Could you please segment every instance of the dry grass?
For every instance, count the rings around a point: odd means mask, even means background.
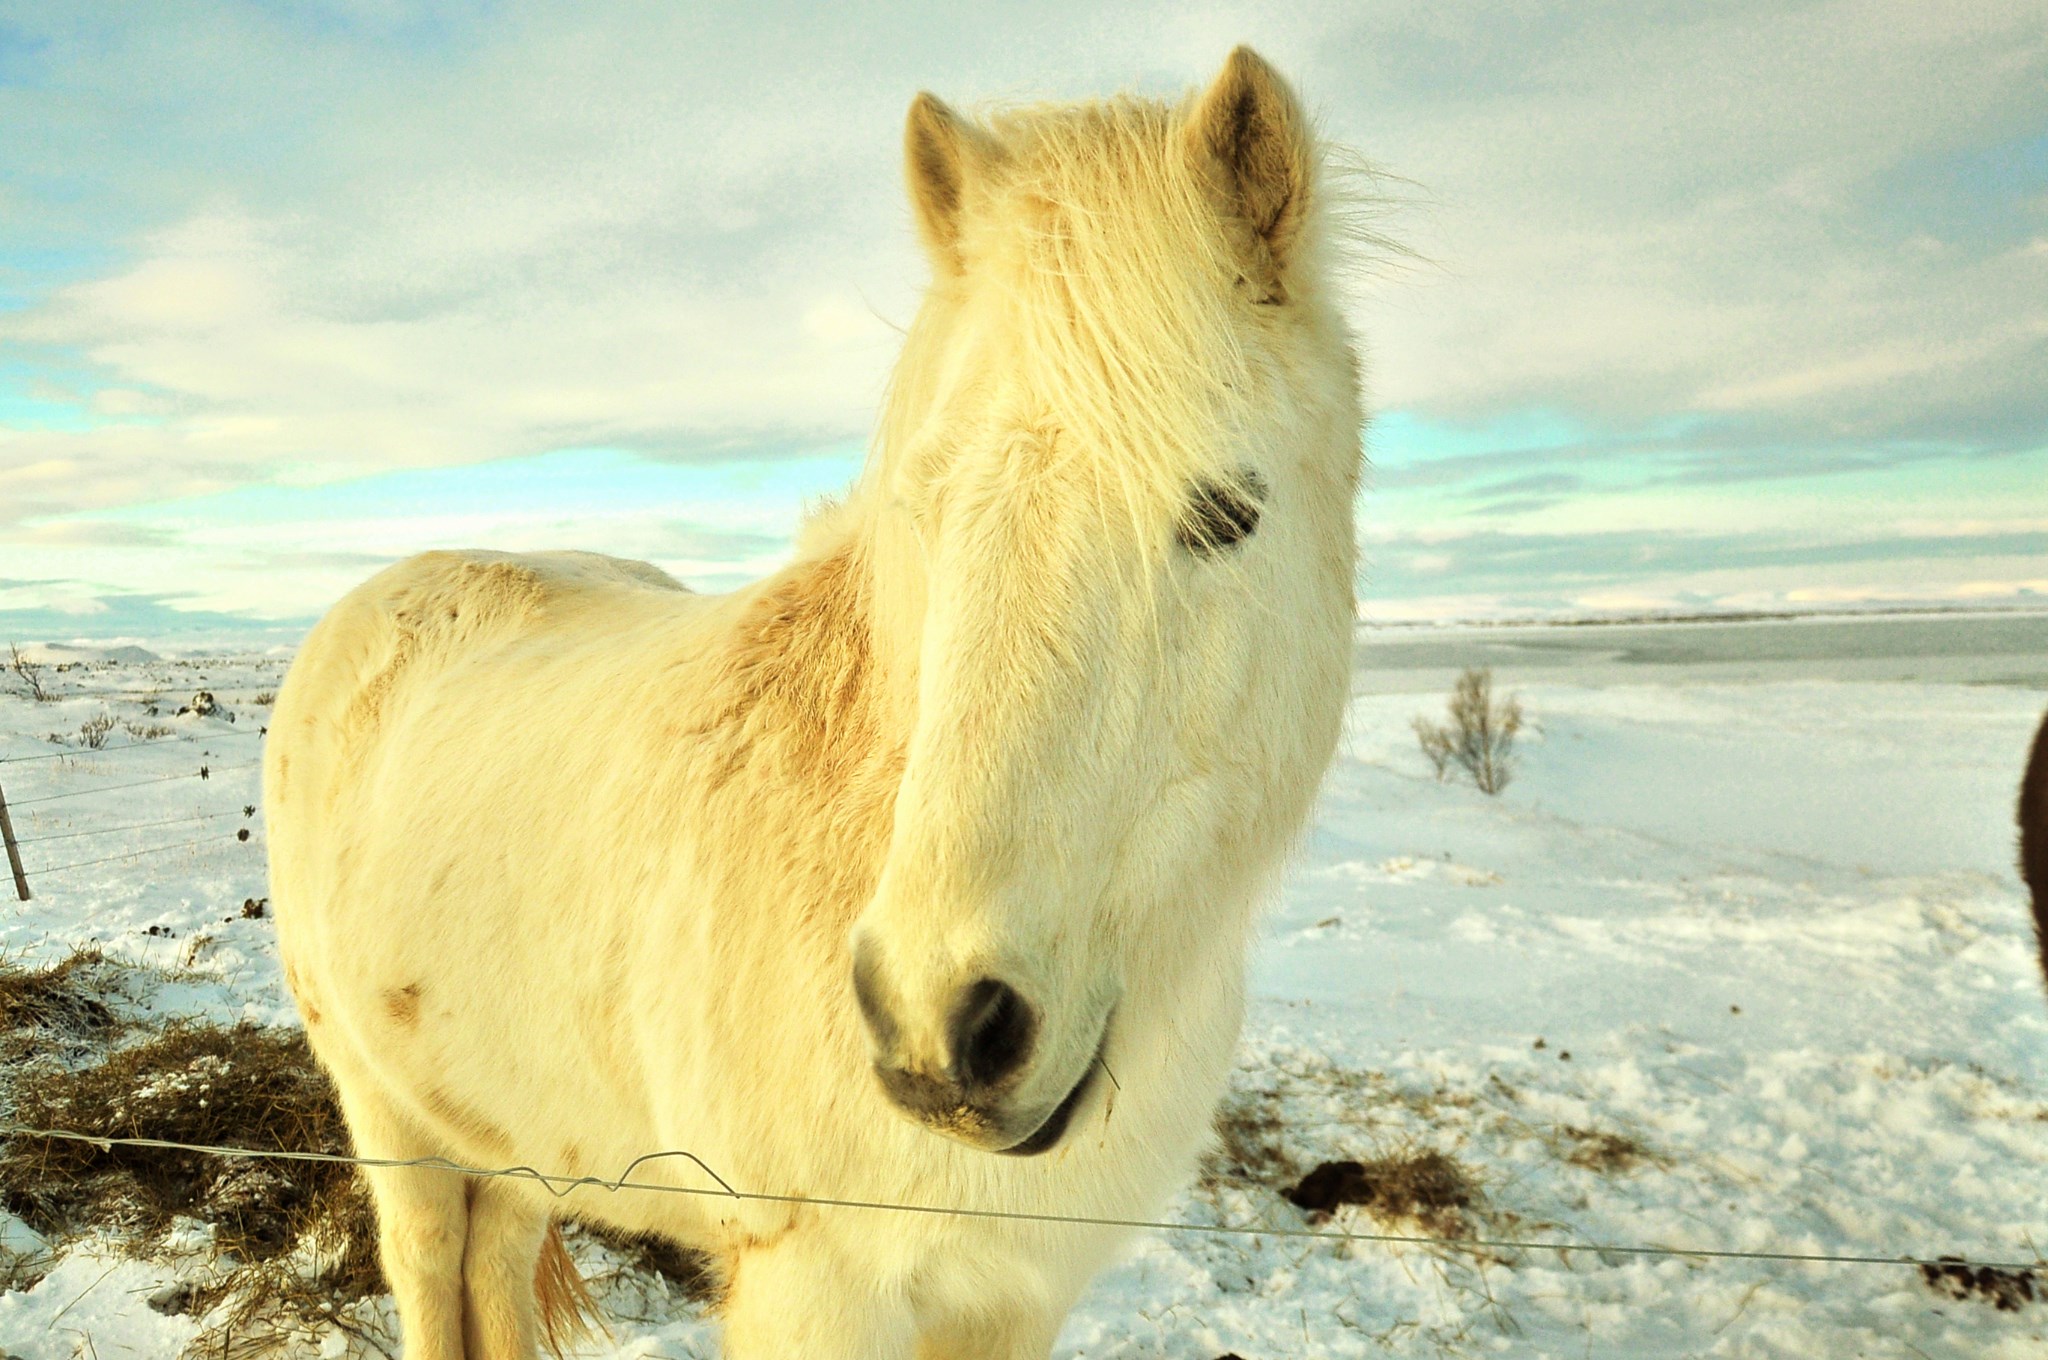
[[[123,969],[111,963],[95,948],[79,949],[54,965],[34,970],[0,959],[0,1060],[13,1065],[46,1056],[75,1055],[116,1038],[125,1025],[104,998],[119,991]]]
[[[659,1280],[671,1295],[699,1305],[715,1305],[719,1300],[724,1286],[712,1256],[686,1248],[656,1234],[635,1235],[591,1224],[582,1224],[578,1231],[604,1245],[619,1260],[623,1271],[642,1280]]]
[[[297,1032],[180,1021],[141,1043],[118,1049],[89,1067],[40,1064],[16,1074],[9,1084],[13,1119],[24,1125],[196,1143],[346,1153],[346,1134],[331,1089]],[[236,1160],[174,1150],[104,1147],[84,1142],[17,1137],[0,1152],[0,1198],[35,1229],[51,1235],[116,1221],[152,1240],[181,1214],[214,1222],[221,1246],[244,1259],[268,1258],[293,1244],[289,1225],[351,1172],[328,1164]]]
[[[1381,1223],[1394,1226],[1413,1225],[1436,1237],[1459,1237],[1469,1232],[1466,1214],[1478,1199],[1478,1187],[1472,1175],[1452,1157],[1435,1148],[1412,1148],[1364,1159],[1323,1162],[1284,1194],[1287,1199],[1308,1213],[1312,1221],[1323,1221],[1343,1205],[1359,1206]]]
[[[97,1231],[110,1233],[134,1255],[152,1255],[180,1217],[208,1223],[227,1269],[171,1293],[160,1308],[209,1317],[207,1353],[243,1357],[299,1350],[330,1324],[354,1332],[353,1305],[382,1292],[370,1200],[353,1168],[329,1163],[229,1158],[176,1150],[105,1147],[85,1142],[17,1136],[0,1145],[0,1203],[52,1241]],[[179,1021],[135,1044],[85,1054],[96,1061],[76,1062],[77,1036],[108,1043],[125,1027],[101,1000],[110,966],[93,954],[80,954],[42,972],[0,971],[9,1050],[39,1058],[18,1064],[5,1081],[11,1120],[21,1125],[198,1144],[347,1153],[346,1130],[328,1082],[297,1031]],[[51,1036],[73,1044],[72,1061],[61,1060]]]
[[[1551,1146],[1567,1164],[1604,1174],[1615,1174],[1630,1171],[1645,1163],[1664,1164],[1664,1159],[1652,1152],[1639,1140],[1632,1136],[1568,1125],[1559,1128]]]

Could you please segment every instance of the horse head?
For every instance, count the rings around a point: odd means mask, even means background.
[[[909,737],[878,887],[853,928],[853,983],[882,1091],[903,1114],[976,1148],[1026,1155],[1054,1147],[1139,1018],[1154,1030],[1192,969],[1240,969],[1250,903],[1299,825],[1336,739],[1349,669],[1354,563],[1352,508],[1361,461],[1357,361],[1329,285],[1335,234],[1322,155],[1293,93],[1257,55],[1239,48],[1209,89],[1174,106],[1131,98],[967,118],[925,94],[910,107],[906,140],[909,192],[934,276],[893,379],[875,448],[849,508],[869,516],[874,630]]]

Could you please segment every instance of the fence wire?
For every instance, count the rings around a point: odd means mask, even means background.
[[[10,808],[141,787],[179,779],[196,778],[204,780],[213,776],[258,767],[262,762],[258,760],[220,766],[203,765],[196,769],[113,785],[99,785],[29,798],[8,798]]]
[[[102,827],[91,828],[16,838],[16,844],[24,846],[52,841],[96,837],[128,831],[219,820],[231,817],[248,815],[234,810]]]
[[[738,1189],[695,1154],[677,1149],[638,1156],[617,1178],[552,1174],[529,1166],[477,1167],[439,1157],[391,1159],[297,1150],[251,1148],[0,1124],[0,1137],[83,1142],[105,1150],[119,1147],[187,1152],[223,1158],[317,1162],[372,1169],[424,1168],[478,1178],[509,1178],[535,1182],[559,1199],[582,1189],[671,1194],[832,1209],[1068,1225],[1215,1237],[1260,1238],[1419,1247],[1461,1252],[1504,1251],[1616,1257],[1822,1265],[1902,1266],[1921,1270],[1984,1269],[2035,1274],[2048,1262],[1991,1260],[1956,1256],[1724,1249],[1588,1241],[1522,1240],[1356,1231],[1352,1229],[1178,1222],[770,1193]],[[257,760],[9,801],[15,807],[256,768]],[[260,732],[194,734],[95,750],[70,750],[1,759],[0,764],[108,754],[221,738],[259,738]],[[28,870],[39,875],[151,856],[221,841],[211,836]],[[17,841],[30,844],[248,815],[232,811],[43,835]],[[718,1188],[633,1180],[642,1165],[666,1160],[690,1162]]]
[[[225,843],[216,837],[202,837],[133,851],[108,855],[86,860],[54,865],[46,865],[28,868],[27,872],[37,876],[53,874],[75,869],[119,861],[141,858],[202,845],[219,845]],[[229,844],[246,843],[242,838],[225,842]]]
[[[260,731],[226,731],[145,738],[117,745],[94,747],[69,747],[60,750],[0,758],[0,766],[68,758],[85,759],[158,749],[171,745],[241,739],[248,740],[260,739],[266,733]]]
[[[226,1158],[304,1161],[376,1169],[430,1169],[479,1178],[507,1178],[537,1182],[558,1199],[585,1188],[611,1192],[634,1191],[803,1206],[1215,1236],[1419,1246],[1462,1251],[1538,1251],[1556,1254],[1784,1263],[1900,1266],[1918,1269],[1981,1269],[2033,1273],[2048,1263],[1983,1260],[1952,1255],[1932,1256],[1663,1247],[1655,1245],[1415,1235],[1332,1229],[1197,1223],[1082,1215],[1071,1215],[770,1193],[737,1189],[694,1153],[677,1150],[648,1153],[634,1159],[617,1178],[550,1174],[525,1165],[483,1169],[440,1157],[393,1159],[293,1150],[270,1150],[0,1125],[0,1136],[85,1142],[105,1150],[117,1147],[191,1152]],[[644,1164],[663,1160],[687,1161],[717,1183],[718,1189],[631,1180],[633,1173]]]

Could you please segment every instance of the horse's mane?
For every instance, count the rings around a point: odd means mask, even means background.
[[[1187,151],[1181,111],[1161,101],[1122,97],[1097,102],[995,109],[980,120],[984,160],[962,206],[964,278],[939,277],[907,336],[881,416],[862,487],[882,492],[907,456],[936,398],[971,377],[957,361],[958,321],[972,314],[1002,376],[1031,394],[1057,394],[1057,406],[1029,416],[1049,419],[1043,456],[1085,467],[1101,499],[1133,518],[1183,499],[1191,477],[1238,474],[1215,431],[1232,428],[1256,401],[1264,376],[1240,343],[1242,271],[1209,188]],[[1360,242],[1342,212],[1327,211],[1334,175],[1326,164],[1314,178],[1289,278],[1294,302],[1324,285],[1331,261]]]

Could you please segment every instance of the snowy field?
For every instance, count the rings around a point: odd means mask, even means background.
[[[2048,1353],[2048,1295],[2031,1300],[1894,1264],[1817,1264],[1601,1252],[1599,1245],[2037,1262],[2048,1247],[2048,1014],[2013,856],[2012,801],[2028,739],[2048,700],[2048,616],[1372,632],[1364,635],[1349,730],[1312,830],[1273,907],[1253,969],[1255,999],[1227,1116],[1232,1148],[1167,1215],[1182,1223],[1312,1227],[1281,1193],[1322,1162],[1444,1154],[1470,1182],[1467,1200],[1422,1219],[1345,1206],[1323,1228],[1583,1245],[1576,1250],[1349,1244],[1269,1236],[1149,1235],[1081,1301],[1058,1344],[1060,1357],[1554,1356],[2037,1357]],[[278,656],[97,660],[46,672],[57,700],[0,697],[0,773],[37,897],[5,912],[0,951],[17,962],[52,962],[85,941],[153,971],[124,1005],[140,1012],[293,1025],[268,920],[240,910],[264,892],[255,737],[284,664]],[[124,1261],[104,1239],[59,1246],[53,1269],[19,1221],[6,1222],[20,1288],[0,1295],[0,1352],[31,1360],[177,1355],[201,1323],[149,1304],[207,1255],[197,1227],[145,1262]],[[1528,710],[1518,777],[1500,798],[1433,778],[1410,730],[1465,664],[1490,664]],[[702,1316],[626,1279],[610,1282],[613,1336],[590,1356],[712,1357],[715,1332]],[[174,713],[197,688],[210,690],[237,718]],[[76,745],[100,713],[117,719],[99,751]]]

